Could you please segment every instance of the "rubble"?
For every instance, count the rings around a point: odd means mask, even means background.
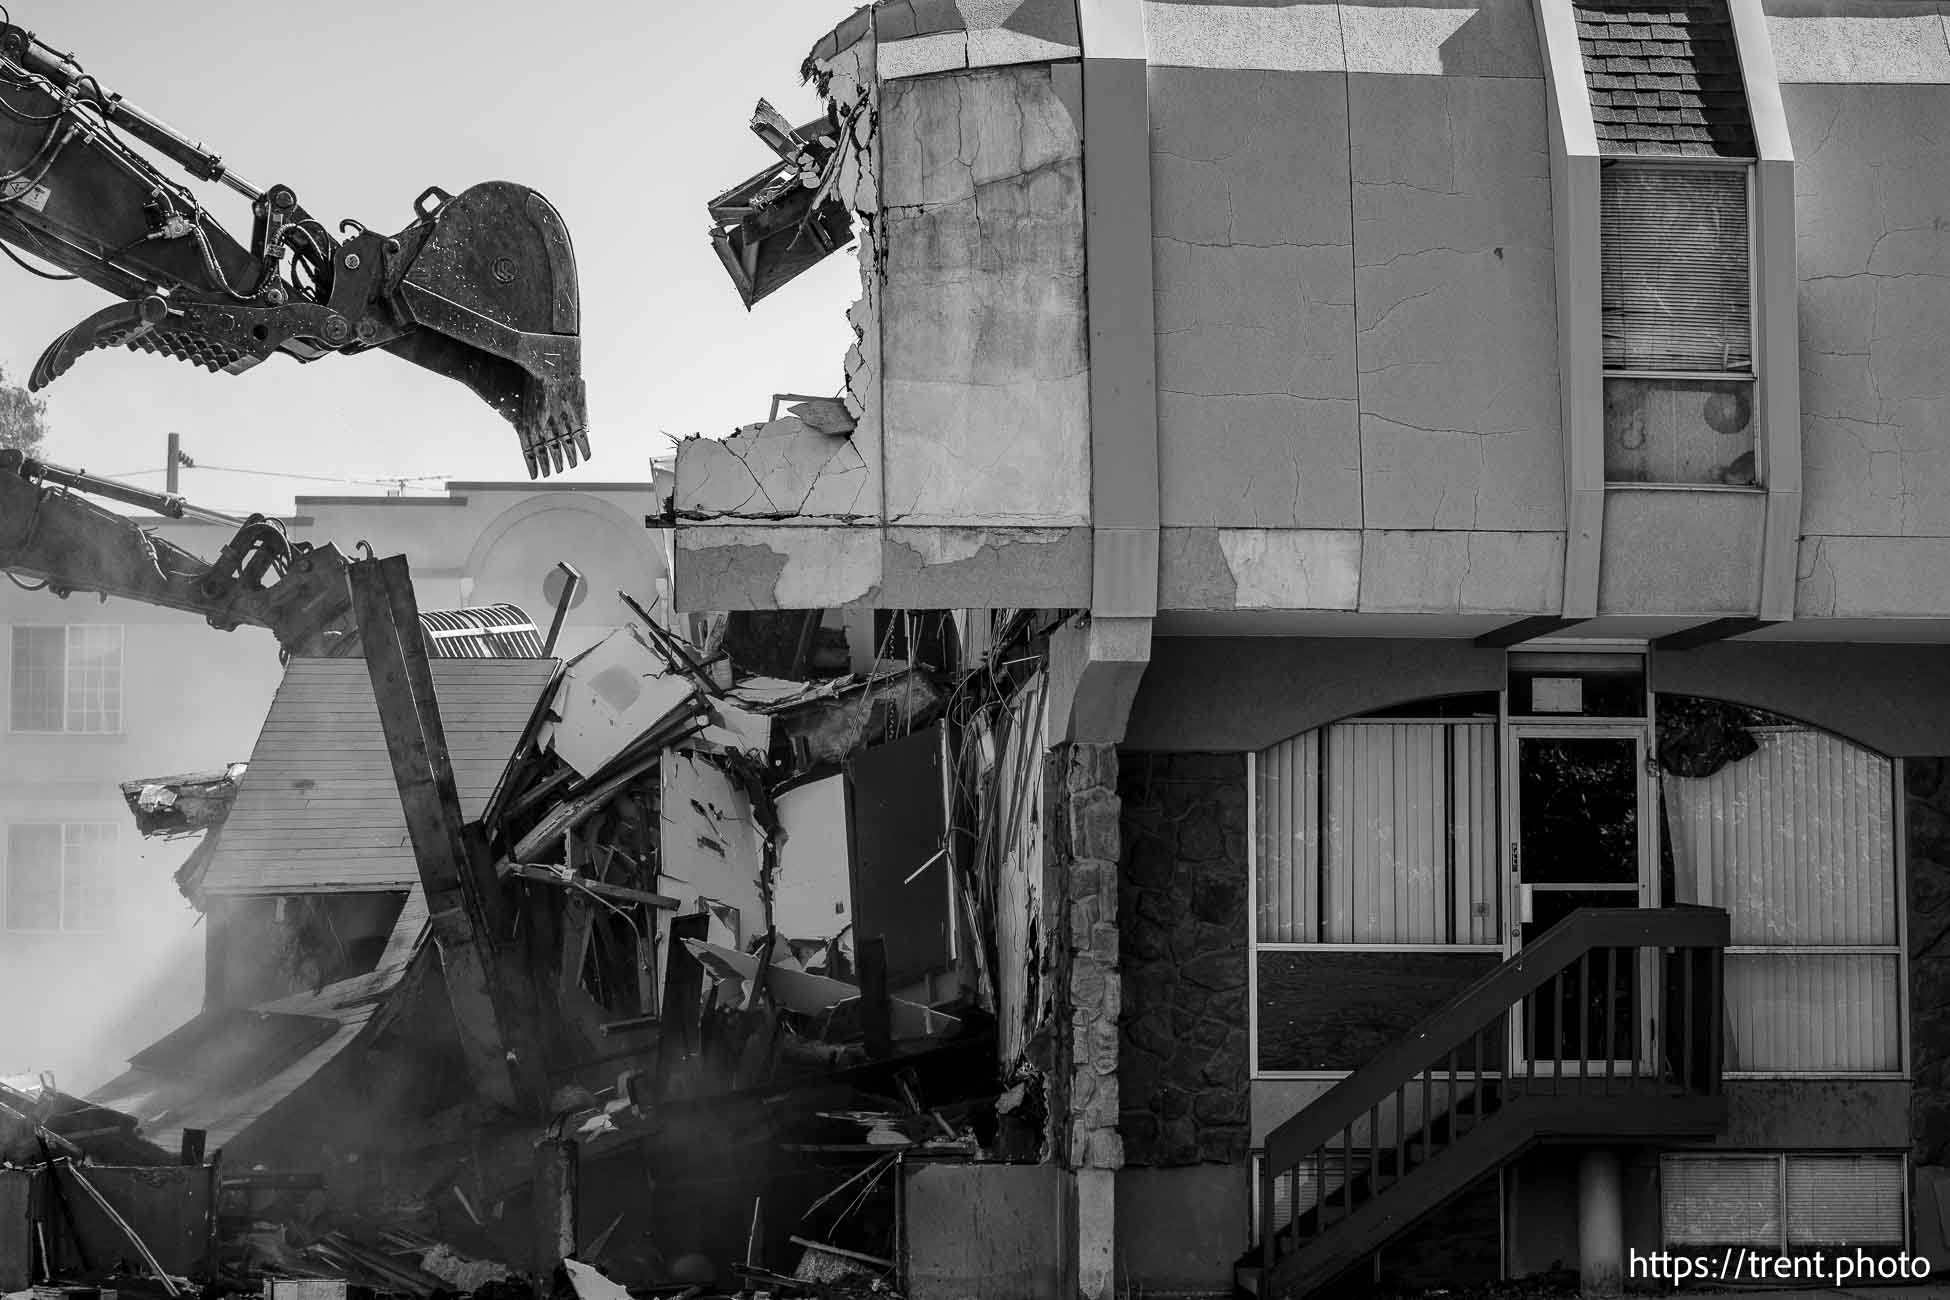
[[[1025,810],[1025,709],[1040,709],[1040,679],[1002,666],[995,647],[966,665],[941,651],[959,637],[892,620],[866,672],[803,650],[839,633],[811,613],[794,625],[796,677],[748,673],[724,649],[723,624],[695,645],[645,615],[554,670],[517,674],[538,693],[526,727],[467,732],[469,771],[500,774],[453,841],[473,933],[492,962],[469,974],[420,831],[412,840],[422,884],[394,894],[280,894],[246,934],[357,935],[363,957],[316,955],[299,983],[233,971],[224,986],[241,1004],[217,1007],[141,1053],[95,1102],[0,1092],[0,1153],[22,1170],[94,1178],[107,1160],[206,1185],[202,1256],[143,1260],[154,1212],[103,1184],[129,1230],[113,1264],[31,1249],[23,1281],[99,1286],[110,1268],[214,1296],[248,1290],[279,1300],[334,1300],[345,1294],[532,1300],[616,1300],[620,1293],[710,1297],[741,1289],[812,1298],[899,1294],[898,1171],[910,1161],[1041,1160],[1046,1150],[1041,1084],[1004,1068],[1019,1052],[998,1040],[997,909],[1018,904],[998,876],[1024,847],[1011,824]],[[130,810],[157,833],[205,832],[181,875],[194,887],[254,777],[304,770],[302,753],[270,765],[128,783]],[[419,818],[396,710],[440,708],[432,693],[390,704],[382,690],[378,720],[390,758],[411,831]],[[469,980],[499,981],[503,1047],[467,1049]],[[496,1101],[478,1074],[497,1051],[547,1083],[535,1102]],[[292,828],[292,854],[337,831],[328,816]],[[461,700],[493,662],[441,676]],[[234,928],[256,913],[212,912]]]
[[[136,819],[138,830],[144,837],[182,835],[203,831],[222,822],[236,796],[248,764],[231,762],[223,771],[175,775],[128,782],[121,786],[122,793]]]

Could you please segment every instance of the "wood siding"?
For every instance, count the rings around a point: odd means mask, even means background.
[[[401,889],[420,883],[365,663],[358,659],[294,659],[281,683],[204,880],[206,892],[238,894]],[[480,816],[558,664],[554,659],[496,660],[434,660],[431,665],[463,816]]]

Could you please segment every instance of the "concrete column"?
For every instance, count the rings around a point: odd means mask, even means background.
[[[1585,1150],[1579,1162],[1578,1185],[1580,1288],[1585,1297],[1614,1297],[1621,1294],[1623,1281],[1623,1235],[1622,1182],[1617,1153],[1603,1147]]]
[[[1117,1294],[1115,1266],[1115,1170],[1100,1168],[1081,1168],[1076,1171],[1077,1289],[1079,1300],[1109,1300]]]

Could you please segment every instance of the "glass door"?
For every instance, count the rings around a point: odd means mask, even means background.
[[[1508,950],[1514,954],[1572,912],[1583,907],[1642,907],[1656,905],[1646,727],[1638,724],[1534,725],[1512,725],[1511,843]],[[1567,977],[1556,995],[1550,983],[1533,995],[1513,1027],[1512,1059],[1524,1068],[1534,1059],[1538,1073],[1573,1072],[1643,1059],[1650,1039],[1652,999],[1634,949],[1594,951],[1582,979]]]

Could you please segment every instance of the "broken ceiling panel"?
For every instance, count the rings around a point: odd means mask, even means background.
[[[583,778],[592,778],[636,740],[673,717],[689,710],[697,686],[689,677],[667,673],[666,660],[646,643],[643,632],[627,625],[603,639],[567,668],[553,707],[558,719],[551,729],[549,747]]]

